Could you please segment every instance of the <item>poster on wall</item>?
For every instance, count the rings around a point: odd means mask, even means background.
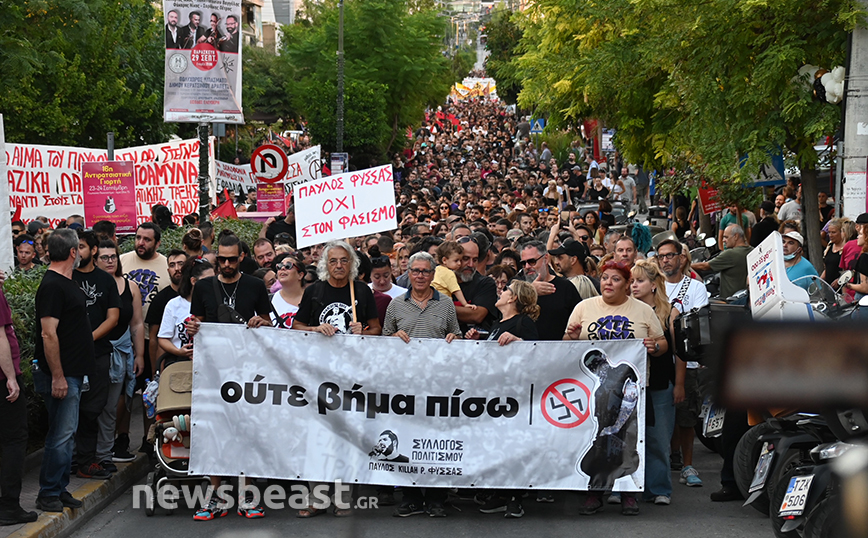
[[[82,180],[85,224],[90,228],[98,221],[108,221],[114,223],[118,234],[134,233],[137,227],[136,212],[135,173],[133,161],[107,161],[103,162],[82,162]]]

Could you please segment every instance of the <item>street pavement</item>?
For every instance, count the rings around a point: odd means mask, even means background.
[[[186,538],[220,538],[232,536],[267,538],[286,536],[335,538],[373,536],[384,538],[413,536],[419,538],[448,536],[455,537],[491,536],[525,538],[529,536],[555,537],[564,536],[616,536],[627,535],[645,538],[771,538],[773,534],[768,518],[749,507],[741,508],[741,502],[715,503],[710,501],[709,494],[719,488],[720,458],[697,443],[694,463],[705,483],[704,487],[689,488],[677,482],[677,473],[673,473],[674,490],[670,507],[642,503],[640,516],[634,517],[621,516],[620,506],[607,505],[604,511],[593,516],[579,516],[577,511],[581,493],[556,491],[554,504],[538,504],[532,496],[524,500],[525,516],[521,519],[505,519],[502,514],[481,515],[472,501],[460,501],[455,508],[447,508],[448,518],[433,519],[423,515],[401,518],[392,517],[393,507],[381,507],[375,510],[356,510],[353,517],[337,518],[327,514],[308,520],[295,518],[295,509],[269,510],[262,520],[247,520],[232,513],[221,519],[205,522],[192,521],[192,510],[180,508],[169,517],[158,507],[156,516],[146,517],[144,510],[132,508],[132,492],[128,491],[96,515],[72,536],[95,537],[152,538],[156,536],[182,536]],[[374,495],[373,488],[363,487],[360,495]]]

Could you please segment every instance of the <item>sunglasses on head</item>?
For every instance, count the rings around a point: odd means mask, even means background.
[[[371,257],[371,263],[373,268],[379,268],[384,267],[391,266],[391,262],[389,256],[384,255],[377,257]]]

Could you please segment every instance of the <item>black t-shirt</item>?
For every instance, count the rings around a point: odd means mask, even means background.
[[[217,280],[217,293],[219,297],[215,294],[214,284],[216,276],[198,280],[193,289],[191,304],[191,314],[195,316],[202,316],[206,322],[218,322],[217,311],[219,301],[235,309],[247,321],[257,315],[269,318],[271,311],[271,304],[263,281],[249,275],[241,274],[240,279],[233,284],[225,284]]]
[[[540,340],[539,338],[536,324],[531,318],[524,314],[520,314],[506,320],[495,322],[491,329],[488,340],[497,340],[504,333],[508,332],[523,340],[530,341]]]
[[[91,272],[85,273],[75,270],[73,274],[73,280],[78,284],[85,295],[87,312],[92,332],[106,320],[108,308],[120,308],[120,299],[114,279],[104,271],[95,267]],[[112,353],[112,345],[110,340],[111,330],[107,335],[94,342],[94,351],[97,357]]]
[[[487,315],[481,323],[476,325],[477,329],[488,330],[499,316],[499,312],[494,306],[497,301],[496,283],[493,279],[474,272],[472,280],[466,283],[459,281],[459,285],[464,295],[467,302],[487,309]],[[468,325],[464,323],[460,323],[461,331],[465,333],[468,329]]]
[[[273,242],[277,234],[282,233],[287,233],[294,238],[296,237],[295,224],[288,224],[285,222],[285,218],[281,218],[270,225],[266,231],[266,238]]]
[[[52,317],[58,319],[57,332],[61,364],[65,376],[74,377],[93,374],[95,364],[94,355],[94,345],[91,326],[87,314],[86,298],[77,283],[54,271],[50,270],[45,274],[36,294],[35,305],[37,324],[44,317]],[[51,376],[44,352],[44,345],[41,330],[35,330],[35,354],[40,370]]]
[[[566,329],[569,318],[577,304],[582,300],[574,284],[568,280],[561,277],[556,276],[551,282],[557,290],[551,294],[538,296],[537,303],[540,308],[540,314],[536,322],[537,330],[540,340],[562,340]]]
[[[861,276],[859,275],[864,275],[868,276],[868,253],[861,253],[858,257],[855,264],[854,273],[855,273],[853,279],[856,284],[861,284]]]
[[[167,303],[172,299],[179,296],[178,292],[169,285],[158,292],[152,300],[145,320],[146,324],[159,327],[161,323],[162,319]]]
[[[133,298],[130,287],[129,281],[125,279],[124,282],[125,285],[124,292],[120,294],[120,313],[118,322],[115,328],[108,335],[108,340],[116,340],[122,337],[125,333],[129,326],[134,313],[133,304]]]
[[[333,326],[338,334],[350,334],[349,325],[352,321],[352,310],[350,289],[348,285],[336,288],[326,281],[319,281],[305,288],[295,320],[308,326],[315,327],[325,323]],[[358,321],[364,326],[370,320],[379,318],[373,293],[369,287],[362,282],[356,280],[353,284],[355,288],[356,309]]]
[[[598,190],[592,187],[588,189],[586,196],[588,200],[592,201],[596,201],[607,198],[609,194],[609,189],[603,186]]]
[[[766,217],[754,225],[751,231],[750,246],[756,247],[772,233],[772,232],[777,231],[779,226],[776,220],[772,217]]]

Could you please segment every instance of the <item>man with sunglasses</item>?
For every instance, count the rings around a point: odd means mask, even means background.
[[[43,263],[38,259],[35,247],[35,239],[31,236],[27,234],[20,234],[14,241],[15,248],[18,264],[15,271],[29,271]]]

